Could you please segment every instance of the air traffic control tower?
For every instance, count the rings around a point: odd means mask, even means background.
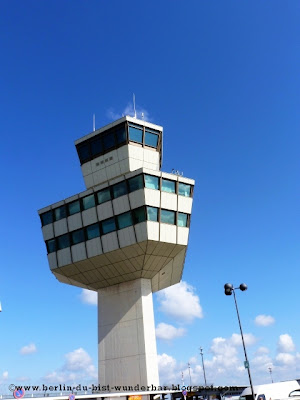
[[[161,172],[163,127],[126,116],[79,139],[75,143],[86,187],[85,191],[39,210],[50,269],[59,281],[98,292],[98,367],[99,384],[104,385],[151,385],[159,385],[152,293],[180,282],[182,275],[188,241],[194,181],[175,174]]]

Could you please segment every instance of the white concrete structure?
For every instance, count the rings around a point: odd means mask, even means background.
[[[99,312],[99,384],[104,385],[158,385],[158,374],[152,298],[152,293],[177,283],[181,280],[188,240],[194,181],[177,175],[160,172],[162,153],[162,127],[129,117],[124,117],[119,120],[76,141],[76,145],[87,190],[83,192],[40,210],[43,235],[46,243],[50,268],[59,281],[97,291]]]

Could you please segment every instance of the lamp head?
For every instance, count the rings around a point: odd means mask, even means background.
[[[241,283],[239,287],[241,291],[243,291],[247,290],[247,285],[244,283],[242,283],[242,285]]]
[[[233,290],[233,285],[228,283],[227,282],[224,286],[225,291],[225,295],[231,295]]]

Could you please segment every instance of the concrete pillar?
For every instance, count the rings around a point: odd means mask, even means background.
[[[159,384],[155,331],[153,307],[151,283],[151,279],[138,279],[136,280],[115,285],[98,291],[98,361],[99,365],[98,372],[100,385],[109,385],[111,391],[115,391],[114,386],[150,386]]]

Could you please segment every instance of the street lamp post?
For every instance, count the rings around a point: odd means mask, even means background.
[[[203,372],[204,376],[205,386],[207,386],[207,384],[205,370],[204,362],[203,357],[203,349],[204,348],[200,347],[200,352],[202,360]]]
[[[270,367],[268,368],[270,373],[272,383],[273,383],[272,370],[272,368]]]
[[[188,362],[189,376],[190,383],[190,387],[192,387],[191,378],[190,365],[190,363]]]
[[[225,291],[225,295],[231,295],[233,292],[236,309],[241,335],[242,341],[245,357],[245,368],[247,369],[252,393],[253,400],[255,400],[255,397],[253,387],[250,370],[250,367],[247,355],[244,339],[241,323],[238,308],[237,302],[236,300],[235,289],[239,289],[243,291],[247,290],[247,285],[245,284],[240,284],[239,288],[234,288],[232,284],[226,283],[224,286]]]

